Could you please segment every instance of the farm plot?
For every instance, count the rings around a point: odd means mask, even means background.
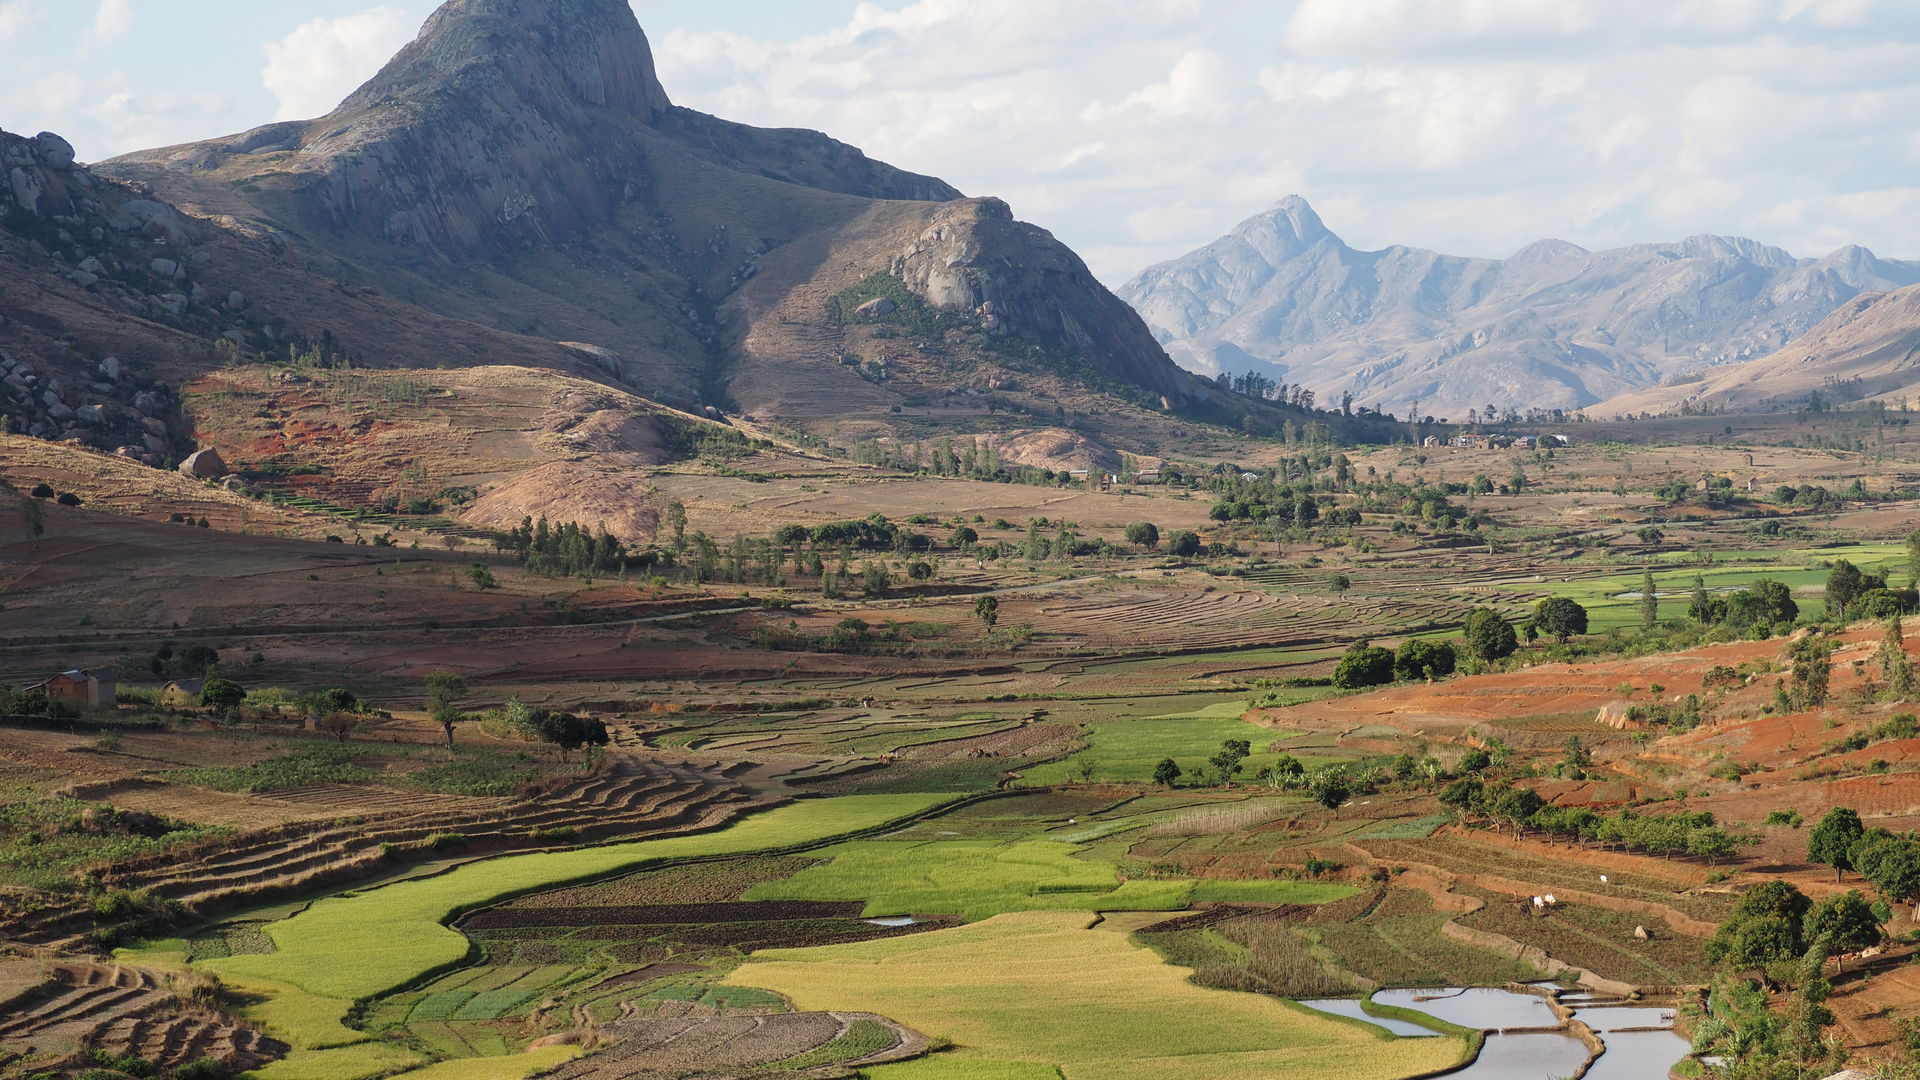
[[[1219,650],[1261,647],[1316,647],[1378,633],[1385,626],[1399,632],[1458,624],[1467,608],[1463,603],[1398,596],[1337,596],[1288,588],[1232,588],[1204,585],[1190,588],[1172,587],[1141,588],[1095,596],[1059,596],[1015,605],[1003,615],[1031,624],[1043,636],[1105,650],[1177,649],[1183,651]]]
[[[1434,909],[1431,898],[1417,889],[1389,888],[1315,910],[1305,920],[1304,934],[1342,967],[1374,986],[1438,986],[1491,985],[1536,980],[1543,974],[1531,965],[1442,936],[1439,929],[1449,916]]]
[[[684,719],[676,729],[655,739],[660,746],[707,753],[742,754],[760,753],[857,757],[887,755],[912,748],[997,734],[1020,726],[1021,718],[978,713],[951,717],[935,717],[924,713],[842,712],[758,714],[705,721]]]
[[[1633,930],[1647,921],[1647,916],[1576,903],[1564,904],[1539,917],[1521,908],[1526,901],[1510,896],[1460,888],[1461,893],[1483,900],[1487,905],[1479,911],[1459,918],[1460,924],[1492,931],[1545,949],[1553,957],[1612,978],[1640,985],[1671,986],[1702,984],[1711,979],[1712,967],[1703,956],[1703,940],[1677,934],[1658,926],[1651,941],[1636,941]]]
[[[1652,858],[1634,858],[1628,863],[1641,869],[1618,869],[1609,861],[1608,869],[1596,870],[1583,859],[1584,850],[1566,847],[1564,860],[1488,839],[1443,834],[1418,842],[1389,838],[1378,833],[1357,837],[1352,841],[1384,863],[1401,862],[1434,866],[1470,880],[1483,875],[1523,882],[1541,892],[1601,892],[1621,900],[1657,904],[1694,919],[1715,923],[1730,914],[1737,900],[1730,894],[1691,890],[1692,867],[1684,863],[1671,866]]]
[[[1024,772],[1023,778],[1035,784],[1054,784],[1075,780],[1151,784],[1157,763],[1171,757],[1184,768],[1202,768],[1227,739],[1246,739],[1256,752],[1243,762],[1244,774],[1252,777],[1279,758],[1266,747],[1293,734],[1241,720],[1248,704],[1242,695],[1223,700],[1213,699],[1195,710],[1156,716],[1093,721],[1084,727],[1088,748],[1063,761],[1037,766]],[[1289,692],[1289,702],[1314,700],[1331,692],[1318,688]]]
[[[679,836],[559,852],[504,857],[473,864],[436,877],[397,883],[361,894],[322,899],[295,916],[267,927],[277,950],[272,956],[236,956],[207,963],[220,973],[283,980],[322,996],[352,999],[374,996],[441,966],[457,962],[468,953],[467,938],[441,924],[452,914],[512,895],[668,859],[734,854],[816,842],[910,816],[942,801],[946,796],[856,796],[796,803],[749,817],[720,832]]]
[[[1456,1038],[1396,1040],[1262,996],[1206,989],[1188,982],[1186,970],[1164,964],[1152,951],[1116,934],[1091,929],[1084,913],[1020,912],[949,930],[877,943],[764,953],[729,975],[728,982],[785,993],[801,1008],[880,1011],[918,1030],[946,1033],[957,1045],[953,1052],[879,1073],[893,1080],[982,1076],[1045,1076],[1034,1069],[1054,1068],[1068,1080],[1207,1080],[1296,1075],[1360,1080],[1414,1075],[1454,1065],[1465,1048]]]

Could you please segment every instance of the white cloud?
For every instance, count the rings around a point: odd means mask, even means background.
[[[385,6],[334,19],[315,19],[301,25],[281,40],[264,45],[267,61],[261,77],[268,90],[279,100],[276,120],[306,119],[325,114],[378,70],[414,34],[418,21],[391,7]]]
[[[0,0],[0,45],[9,44],[43,21],[44,17],[38,0]]]
[[[125,37],[133,30],[134,14],[130,0],[102,0],[95,16],[93,31],[94,38],[100,43],[110,43]]]
[[[896,165],[941,176],[973,194],[996,194],[1076,247],[1108,282],[1202,244],[1291,191],[1308,195],[1330,225],[1360,247],[1402,243],[1467,254],[1502,255],[1548,235],[1596,247],[1724,231],[1819,254],[1850,238],[1891,257],[1920,257],[1920,214],[1913,213],[1910,179],[1920,151],[1910,118],[1920,114],[1920,4],[1909,0],[1176,0],[1120,5],[1094,0],[910,0],[896,9],[860,2],[838,28],[805,38],[667,30],[654,40],[664,82],[677,101],[748,123],[817,127]]]

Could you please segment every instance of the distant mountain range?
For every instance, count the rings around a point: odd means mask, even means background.
[[[1861,295],[1920,284],[1920,263],[1880,259],[1862,247],[1848,246],[1819,259],[1801,259],[1753,240],[1712,236],[1593,252],[1559,240],[1537,241],[1505,260],[1459,257],[1399,246],[1357,251],[1328,229],[1306,201],[1296,196],[1243,223],[1228,235],[1186,256],[1152,267],[1119,290],[1181,366],[1205,374],[1253,372],[1314,391],[1323,404],[1350,394],[1355,404],[1404,414],[1417,403],[1421,414],[1464,420],[1469,410],[1575,410],[1672,380],[1773,354]]]
[[[1594,407],[1590,412],[1603,417],[1685,413],[1786,411],[1814,404],[1837,406],[1875,398],[1889,403],[1920,402],[1920,285],[1888,293],[1864,293],[1837,309],[1811,331],[1772,355],[1744,363],[1705,370],[1696,376],[1679,378],[1655,388],[1623,395]]]

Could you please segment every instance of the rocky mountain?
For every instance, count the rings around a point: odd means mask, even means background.
[[[1153,414],[1182,409],[1231,418],[1251,407],[1178,369],[1135,314],[1094,279],[1076,254],[993,199],[968,199],[941,181],[891,167],[816,132],[751,129],[674,105],[656,76],[649,44],[626,0],[450,0],[379,74],[322,119],[268,125],[239,135],[130,155],[94,167],[98,174],[147,191],[198,221],[281,252],[285,266],[501,336],[542,342],[537,353],[677,408],[750,412],[805,427],[883,426],[904,407],[986,401],[1041,416]],[[496,362],[498,355],[446,358],[431,350],[404,356],[384,332],[285,306],[303,340],[325,340],[372,363]],[[885,312],[847,304],[887,296]]]
[[[1891,292],[1863,293],[1840,307],[1808,333],[1772,355],[1672,380],[1662,386],[1617,397],[1594,407],[1590,412],[1604,417],[1693,412],[1751,412],[1792,410],[1820,401],[1830,405],[1874,399],[1896,404],[1920,398],[1920,285]]]
[[[1537,241],[1505,260],[1457,257],[1402,246],[1359,252],[1330,231],[1304,199],[1292,196],[1205,248],[1149,269],[1120,290],[1183,367],[1206,374],[1252,372],[1313,390],[1322,402],[1350,393],[1356,402],[1403,413],[1417,401],[1422,414],[1464,419],[1468,409],[1578,409],[1671,378],[1773,353],[1862,293],[1920,284],[1920,263],[1881,260],[1861,247],[1846,247],[1820,259],[1801,259],[1751,240],[1713,236],[1594,252],[1558,240]]]

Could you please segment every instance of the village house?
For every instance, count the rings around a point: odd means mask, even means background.
[[[200,695],[205,679],[180,679],[169,682],[162,688],[160,696],[161,704],[170,707],[187,707],[199,704]]]
[[[44,693],[49,700],[96,707],[113,707],[117,704],[116,679],[110,671],[92,669],[74,669],[59,674],[41,683],[27,688],[29,693]]]

